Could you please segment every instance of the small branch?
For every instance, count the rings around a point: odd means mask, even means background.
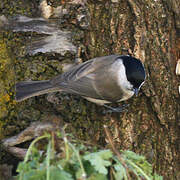
[[[126,173],[128,177],[129,180],[131,179],[129,174],[127,165],[126,164],[119,151],[115,148],[111,135],[107,126],[105,125],[104,124],[104,129],[106,134],[106,138],[107,137],[109,142],[111,146],[112,151],[116,154],[119,160],[125,168],[126,169]]]
[[[52,143],[50,139],[48,145],[47,150],[46,163],[47,168],[46,173],[46,180],[50,180],[50,162],[52,147]]]
[[[27,162],[29,157],[31,153],[31,151],[35,143],[42,139],[46,138],[50,138],[50,135],[49,134],[45,134],[45,135],[39,137],[32,141],[27,151],[26,155],[24,159],[24,163],[26,163]]]

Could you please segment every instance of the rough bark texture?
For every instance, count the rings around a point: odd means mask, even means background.
[[[178,53],[180,40],[178,35],[179,31],[179,19],[178,14],[180,6],[179,1],[135,1],[131,0],[127,1],[120,0],[116,4],[109,1],[89,4],[91,15],[91,31],[85,41],[88,44],[90,57],[94,56],[122,52],[123,48],[127,49],[144,62],[147,73],[147,79],[142,91],[141,96],[130,101],[131,106],[129,112],[118,118],[119,122],[118,131],[121,148],[127,148],[132,149],[138,152],[147,154],[154,164],[157,171],[162,174],[168,179],[179,179],[178,170],[179,172],[179,136],[180,100],[178,92],[179,79],[175,74],[175,66],[179,57]]]
[[[127,112],[120,114],[102,115],[103,108],[90,103],[83,99],[74,96],[55,94],[31,99],[15,106],[12,95],[8,102],[4,102],[5,113],[1,115],[0,129],[2,132],[1,138],[8,135],[14,135],[17,131],[21,130],[31,121],[52,119],[50,115],[54,114],[59,117],[65,122],[68,122],[70,131],[75,134],[80,138],[84,140],[98,143],[105,146],[106,142],[102,126],[105,124],[111,129],[117,149],[129,149],[141,154],[144,154],[153,165],[156,172],[162,175],[167,179],[180,179],[180,168],[179,166],[180,154],[179,150],[180,138],[179,122],[180,118],[180,96],[178,93],[178,87],[180,78],[175,74],[175,68],[178,58],[180,58],[180,36],[178,36],[180,31],[180,21],[179,16],[180,2],[177,0],[169,0],[165,1],[159,0],[148,0],[143,1],[137,0],[106,0],[102,1],[78,1],[81,5],[71,4],[65,1],[52,1],[52,6],[61,6],[62,9],[68,9],[68,15],[63,13],[59,15],[61,20],[59,26],[61,29],[65,28],[73,32],[73,41],[76,46],[80,46],[82,50],[79,54],[68,53],[62,54],[55,53],[37,54],[30,57],[24,55],[23,51],[29,38],[33,34],[24,34],[20,33],[12,34],[3,34],[4,40],[1,44],[6,44],[7,52],[1,51],[5,54],[9,53],[9,46],[13,52],[6,58],[16,59],[15,63],[17,78],[19,80],[29,79],[36,80],[47,79],[61,72],[62,65],[73,61],[74,57],[79,55],[84,61],[94,57],[107,55],[116,53],[121,54],[127,53],[127,50],[142,61],[145,65],[147,75],[147,79],[138,97],[134,97],[127,102],[130,106]],[[33,17],[35,13],[39,17],[38,7],[37,2],[32,1],[27,10],[19,10],[23,7],[27,7],[28,5],[21,4],[22,7],[14,11],[11,6],[6,5],[11,1],[4,1],[1,8],[3,13],[6,15],[11,12]],[[82,14],[85,18],[79,21]],[[5,157],[0,157],[5,163]],[[3,7],[10,7],[5,11]],[[38,36],[35,32],[34,37]],[[9,88],[5,91],[10,92]]]

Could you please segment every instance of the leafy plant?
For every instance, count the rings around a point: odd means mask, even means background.
[[[54,147],[54,137],[49,134],[44,135],[34,140],[29,147],[26,155],[24,161],[19,163],[17,170],[18,174],[15,179],[22,180],[123,180],[134,179],[142,180],[140,179],[153,180],[162,180],[163,178],[157,174],[153,174],[152,169],[152,165],[147,162],[144,156],[138,155],[131,151],[124,151],[117,153],[108,149],[106,150],[98,150],[91,152],[93,148],[87,148],[85,145],[75,142],[72,144],[68,139],[66,134],[63,138],[61,134],[59,139],[63,139],[64,143],[64,147],[62,148],[62,152],[58,154],[57,153]],[[34,145],[39,141],[44,138],[48,139],[48,143],[46,148],[46,152],[42,153]]]

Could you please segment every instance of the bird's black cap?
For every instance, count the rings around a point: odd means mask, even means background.
[[[131,56],[121,56],[121,58],[123,61],[124,67],[125,65],[127,79],[133,86],[135,88],[139,88],[144,81],[146,76],[144,67],[141,61]]]

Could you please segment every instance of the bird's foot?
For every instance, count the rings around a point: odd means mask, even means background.
[[[129,105],[130,104],[125,104],[120,107],[114,107],[116,108],[109,106],[108,106],[104,104],[103,106],[109,109],[104,112],[106,113],[110,113],[117,112],[115,113],[125,112],[126,111],[127,112],[128,111],[127,108]]]

